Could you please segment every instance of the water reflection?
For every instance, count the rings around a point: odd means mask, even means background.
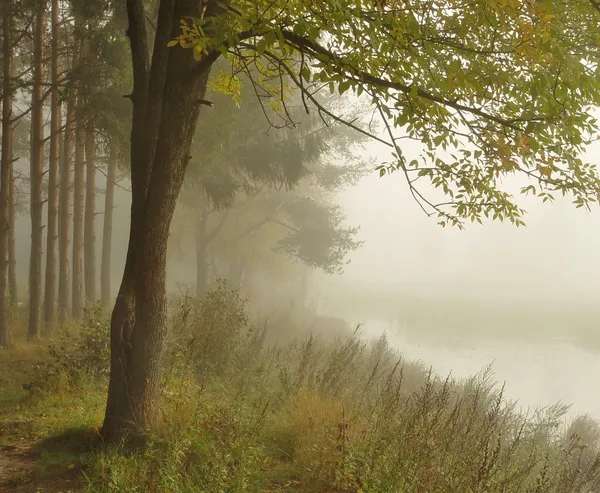
[[[569,416],[574,417],[580,414],[586,414],[600,421],[600,394],[597,390],[597,379],[600,374],[600,352],[586,350],[566,340],[550,340],[543,342],[516,342],[487,339],[472,339],[454,340],[450,347],[415,337],[408,337],[400,330],[389,323],[376,322],[365,324],[363,331],[366,337],[377,337],[385,332],[391,344],[398,348],[409,359],[422,361],[425,365],[433,367],[438,374],[445,376],[451,373],[456,379],[472,376],[491,364],[496,381],[500,384],[506,382],[505,394],[508,398],[518,400],[523,409],[552,405],[559,401],[571,405]]]

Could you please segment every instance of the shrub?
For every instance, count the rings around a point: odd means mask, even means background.
[[[34,394],[45,391],[64,391],[81,383],[85,380],[106,380],[108,376],[110,367],[110,319],[103,310],[102,305],[98,303],[86,310],[84,321],[74,329],[65,326],[60,329],[58,336],[58,341],[51,342],[48,348],[48,356],[45,362],[35,366],[32,381],[25,387]]]

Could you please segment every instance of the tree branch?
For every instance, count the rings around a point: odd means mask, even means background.
[[[427,92],[417,87],[416,92],[417,96],[435,103],[455,109],[464,111],[514,130],[522,130],[516,123],[527,121],[542,121],[550,117],[548,116],[534,117],[529,118],[525,117],[507,119],[494,116],[480,109],[464,105]],[[316,42],[307,39],[294,33],[288,31],[282,30],[282,34],[289,43],[291,47],[299,51],[304,51],[312,54],[315,58],[320,59],[324,57],[329,61],[333,62],[335,70],[341,75],[347,76],[344,70],[345,63],[339,56],[325,48]],[[413,87],[399,82],[383,79],[366,72],[353,67],[348,66],[352,71],[354,79],[358,82],[369,84],[376,87],[396,90],[406,94],[410,94],[415,92]]]

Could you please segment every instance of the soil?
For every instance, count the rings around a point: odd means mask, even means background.
[[[26,439],[19,439],[14,443],[0,446],[0,493],[68,493],[80,491],[80,487],[78,479],[79,471],[75,470],[65,472],[61,471],[59,476],[55,477],[50,476],[40,477],[36,474],[36,463],[38,456],[32,449],[33,442]],[[0,428],[7,425],[3,424]]]

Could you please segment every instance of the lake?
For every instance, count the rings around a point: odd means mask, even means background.
[[[600,421],[600,394],[598,382],[600,375],[600,352],[579,347],[569,340],[551,339],[543,341],[529,342],[482,338],[456,339],[439,343],[412,335],[408,336],[399,328],[393,324],[377,321],[372,321],[363,325],[363,333],[368,338],[377,337],[385,332],[390,343],[408,359],[421,361],[442,376],[450,374],[457,379],[472,376],[491,364],[495,379],[500,386],[504,381],[506,398],[517,400],[523,409],[547,406],[560,402],[572,405],[568,417],[586,414]]]

